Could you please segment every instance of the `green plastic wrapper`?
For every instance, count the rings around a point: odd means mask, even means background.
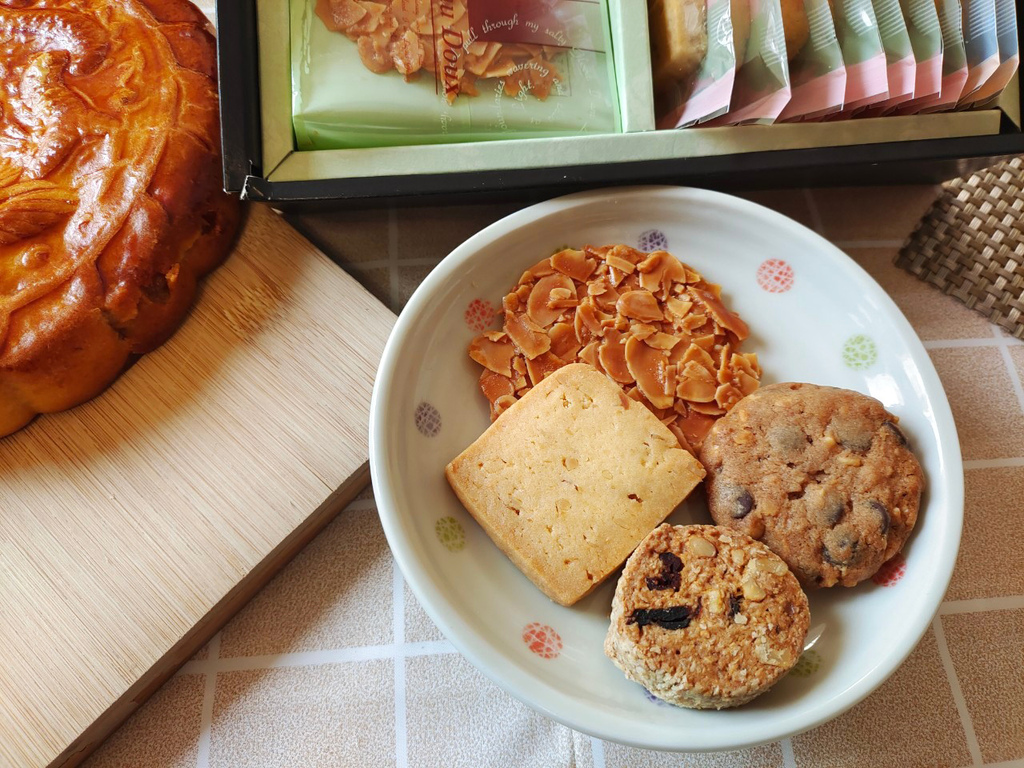
[[[804,8],[808,20],[809,40],[789,64],[792,95],[780,116],[779,121],[813,120],[838,111],[843,108],[846,86],[846,71],[831,12],[827,0],[804,0]]]
[[[291,0],[292,119],[297,149],[308,150],[427,144],[617,132],[619,120],[606,0]]]
[[[917,64],[915,82],[914,99],[927,99],[940,94],[941,87],[943,52],[942,35],[937,11],[933,0],[901,0],[901,5]]]
[[[835,25],[847,73],[846,93],[844,108],[839,117],[845,117],[858,108],[888,99],[887,61],[871,0],[835,0]]]
[[[743,52],[734,52],[734,34],[729,0],[706,0],[707,52],[700,65],[688,81],[675,83],[663,93],[656,93],[657,128],[681,128],[710,120],[728,111],[735,78],[737,56],[742,57]]]
[[[742,56],[737,56],[737,71],[729,112],[704,124],[709,126],[774,123],[790,99],[791,93],[780,0],[748,0],[750,24],[749,40]]]
[[[960,98],[962,103],[973,101],[978,91],[999,68],[1000,54],[996,24],[996,0],[962,0],[962,24],[968,67],[968,76]]]
[[[884,109],[911,99],[914,95],[916,78],[916,61],[906,22],[900,5],[899,0],[872,0],[887,64],[888,99],[874,107]]]
[[[960,0],[936,0],[943,41],[943,62],[942,81],[940,94],[921,103],[911,102],[920,113],[937,112],[951,110],[960,99],[968,77],[969,70],[962,25],[962,5]]]
[[[996,0],[996,17],[999,57],[999,66],[989,79],[973,95],[966,99],[966,106],[981,106],[998,97],[1018,69],[1019,57],[1015,0]]]

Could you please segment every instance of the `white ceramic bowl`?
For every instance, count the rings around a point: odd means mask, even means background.
[[[739,748],[779,739],[825,722],[858,702],[888,677],[913,649],[937,610],[952,573],[962,526],[963,476],[957,436],[949,405],[930,359],[905,318],[878,285],[846,255],[803,226],[758,205],[718,193],[683,188],[635,188],[579,194],[535,205],[493,224],[458,247],[423,281],[400,317],[384,353],[373,394],[370,423],[370,461],[380,517],[395,558],[422,606],[459,651],[500,686],[536,710],[573,728],[604,739],[652,749],[696,751]],[[800,380],[869,392],[897,415],[926,471],[928,486],[918,524],[902,556],[882,574],[854,589],[837,588],[811,593],[811,646],[793,672],[757,701],[732,711],[692,711],[661,704],[623,676],[602,653],[615,578],[570,609],[553,604],[509,562],[461,506],[444,479],[443,466],[481,434],[489,424],[487,405],[477,388],[478,366],[467,358],[466,348],[525,268],[561,247],[621,243],[651,250],[664,247],[723,287],[724,298],[749,324],[753,332],[743,349],[758,352],[766,382]],[[703,503],[690,501],[672,515],[670,522],[711,522]]]

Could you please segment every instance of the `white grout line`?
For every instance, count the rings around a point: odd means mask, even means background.
[[[412,657],[435,655],[444,655],[457,653],[455,647],[447,640],[441,640],[437,641],[423,641],[412,643],[405,643],[398,651],[407,658]]]
[[[1024,413],[1024,386],[1022,386],[1021,378],[1006,346],[1001,344],[1000,351],[1002,356],[1014,390],[1016,394],[1022,413]],[[993,337],[1000,340],[1005,338],[999,328],[993,325],[992,330]]]
[[[408,763],[407,723],[406,708],[406,669],[405,654],[397,653],[394,660],[395,742],[396,768],[407,768]],[[393,561],[393,641],[396,648],[403,648],[405,639],[405,583],[397,561]]]
[[[272,655],[210,659],[188,662],[181,669],[181,674],[200,674],[311,666],[326,664],[348,663],[391,658],[449,654],[456,653],[455,647],[445,640],[396,645],[391,644],[295,652]]]
[[[606,768],[606,764],[603,741],[595,737],[591,737],[591,744],[593,768]]]
[[[832,241],[833,245],[844,250],[870,249],[877,248],[898,248],[902,246],[905,241],[894,239],[881,239],[879,240],[836,240]]]
[[[950,615],[1007,610],[1019,610],[1024,609],[1024,595],[945,601],[941,604],[938,611],[939,615]]]
[[[796,768],[797,765],[795,755],[791,738],[784,738],[779,743],[781,749],[785,768]]]
[[[993,338],[952,339],[932,340],[922,342],[926,349],[965,348],[984,347],[997,347],[1020,346],[1024,343],[1012,337],[999,337]]]
[[[197,768],[208,768],[211,744],[213,714],[217,672],[211,667],[206,676],[200,721],[200,732],[197,744],[197,757],[196,762]],[[208,647],[208,660],[215,661],[219,658],[221,634],[219,631],[210,641]]]
[[[955,705],[960,717],[969,753],[974,765],[982,765],[983,759],[973,725],[960,684],[955,671],[944,633],[940,616],[936,616],[932,623],[933,630],[935,634],[941,663],[946,673]]]
[[[1013,457],[1007,458],[984,460],[968,460],[963,462],[964,470],[972,470],[1019,467],[1024,466],[1024,457]]]
[[[364,261],[346,262],[346,269],[354,271],[364,271],[372,269],[389,268],[394,263],[390,259],[377,259]],[[440,260],[439,258],[426,257],[419,257],[415,258],[399,258],[401,266],[436,266]]]
[[[398,233],[397,212],[392,204],[388,209],[388,262],[391,309],[397,313],[399,309],[400,290],[399,285]]]
[[[813,229],[820,235],[824,236],[824,227],[820,212],[816,202],[810,189],[804,187],[803,192],[805,201],[808,207]]]

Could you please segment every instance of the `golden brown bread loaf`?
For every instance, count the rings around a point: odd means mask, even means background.
[[[131,360],[161,344],[181,322],[193,299],[198,278],[215,267],[228,252],[239,222],[238,202],[222,192],[214,41],[202,13],[185,0],[0,0],[0,437],[20,428],[37,414],[62,410],[93,397],[113,381]]]

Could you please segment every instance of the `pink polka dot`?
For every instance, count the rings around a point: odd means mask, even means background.
[[[872,579],[877,585],[886,587],[895,585],[902,578],[906,571],[906,562],[902,554],[898,553],[895,556],[881,566]]]
[[[485,331],[497,314],[491,302],[477,298],[473,300],[467,308],[464,314],[465,322],[470,329],[478,333]]]
[[[794,272],[792,268],[787,262],[777,259],[768,259],[758,267],[756,276],[758,284],[763,290],[772,293],[782,293],[791,289],[794,281]]]
[[[549,626],[534,622],[525,626],[522,635],[523,640],[532,652],[545,659],[553,659],[559,656],[563,645],[561,638],[556,631]]]

